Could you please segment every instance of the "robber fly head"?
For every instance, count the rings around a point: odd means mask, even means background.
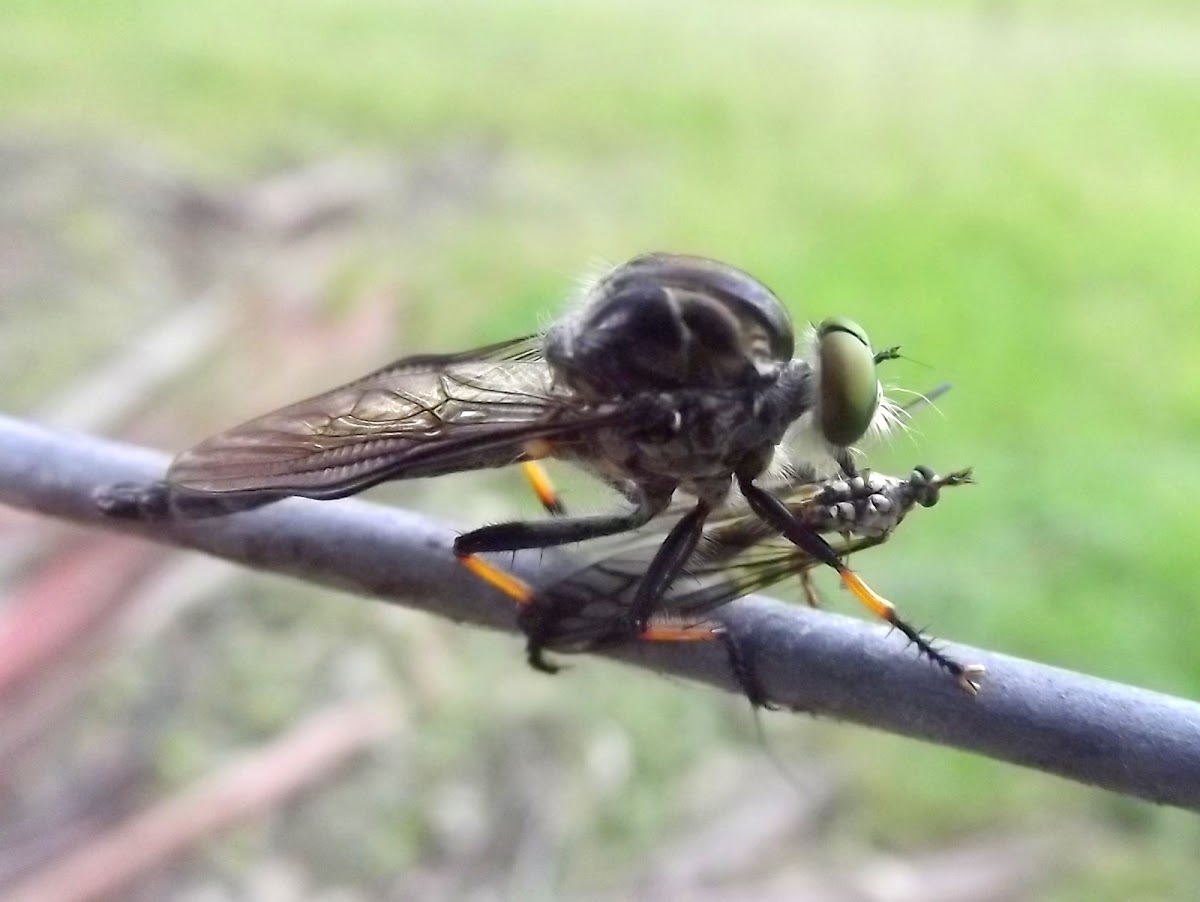
[[[787,309],[766,285],[742,270],[717,261],[687,255],[656,253],[639,256],[584,286],[576,311],[549,328],[545,338],[546,358],[561,381],[575,391],[592,398],[621,396],[648,390],[699,389],[733,389],[764,384],[775,380],[795,355],[795,334]],[[810,332],[805,358],[814,375],[810,419],[826,443],[840,449],[853,445],[874,425],[886,425],[888,416],[879,417],[884,400],[876,372],[876,356],[863,329],[847,318],[827,318]]]
[[[877,358],[864,329],[846,317],[833,317],[823,321],[815,328],[810,361],[817,373],[819,389],[816,394],[815,421],[826,441],[837,447],[849,447],[861,439],[883,413],[882,423],[886,424],[890,417],[876,369]]]

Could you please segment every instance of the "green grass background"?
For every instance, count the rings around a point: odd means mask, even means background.
[[[953,381],[939,414],[921,414],[916,446],[904,437],[869,457],[880,469],[975,466],[978,481],[859,563],[868,578],[939,635],[1188,697],[1200,694],[1196,542],[1200,433],[1200,14],[1190,2],[696,2],[407,2],[308,0],[53,3],[10,0],[0,16],[0,112],[8,129],[143,146],[206,178],[232,178],[338,152],[429,148],[464,138],[494,143],[507,162],[501,192],[406,275],[414,331],[396,339],[399,348],[454,349],[523,332],[556,308],[575,271],[598,258],[616,261],[646,249],[682,249],[733,261],[771,284],[801,320],[846,313],[865,325],[880,345],[898,344],[928,366],[889,364],[888,377],[912,389]],[[1200,834],[1195,819],[964,755],[834,724],[819,724],[815,742],[840,754],[861,796],[855,829],[897,849],[974,828],[1049,829],[1076,817],[1107,832],[1106,850],[1059,890],[1059,898],[1172,898],[1200,880]],[[646,687],[647,677],[588,661],[562,680],[537,689],[560,716],[620,721],[636,736],[640,784],[606,808],[590,836],[605,848],[640,847],[661,828],[659,787],[695,747],[732,741],[740,714],[691,687]],[[435,714],[431,734],[452,745],[484,703],[465,691],[458,710]],[[514,642],[471,636],[463,650],[501,647],[506,666],[520,667]]]

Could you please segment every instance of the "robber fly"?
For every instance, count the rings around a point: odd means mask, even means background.
[[[796,574],[804,578],[822,559],[780,538],[744,507],[730,507],[711,519],[687,568],[686,575],[667,590],[647,624],[638,632],[629,613],[642,575],[662,541],[662,530],[651,527],[606,541],[586,555],[572,556],[570,564],[531,585],[481,559],[472,559],[472,570],[519,604],[518,623],[527,636],[527,656],[532,667],[552,673],[558,668],[544,658],[544,651],[579,652],[607,648],[633,640],[663,642],[725,640],[732,668],[747,697],[757,706],[768,703],[756,681],[753,667],[721,625],[708,617],[714,610],[735,599]],[[972,482],[969,469],[938,476],[926,467],[918,467],[906,478],[870,473],[793,486],[779,496],[793,518],[818,533],[831,535],[830,545],[840,558],[884,543],[915,506],[934,507],[943,488]],[[923,655],[948,672],[968,693],[977,693],[983,668],[952,660],[888,606],[871,610],[905,635]],[[804,584],[811,604],[817,603],[810,586]]]
[[[757,483],[773,465],[813,476],[855,471],[851,446],[873,427],[878,428],[893,416],[876,376],[876,363],[895,353],[874,354],[862,329],[846,319],[828,319],[807,333],[798,357],[791,319],[779,299],[757,279],[729,265],[701,257],[655,253],[621,264],[585,288],[575,308],[545,332],[459,354],[411,356],[339,388],[275,411],[207,439],[176,458],[161,484],[111,487],[98,498],[102,507],[118,516],[204,516],[250,509],[289,495],[329,500],[353,494],[387,480],[423,477],[555,457],[583,467],[624,495],[631,507],[622,513],[491,525],[459,536],[454,548],[461,559],[482,552],[548,547],[636,530],[666,510],[678,489],[695,502],[662,537],[633,595],[632,619],[643,626],[697,545],[709,516],[723,505],[735,484],[754,513],[816,558],[837,569],[855,592],[869,593],[822,538]],[[805,448],[798,458],[787,448]]]

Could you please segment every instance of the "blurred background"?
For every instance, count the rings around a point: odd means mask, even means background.
[[[776,289],[800,322],[843,313],[917,360],[887,364],[887,380],[914,391],[953,381],[953,391],[867,462],[883,471],[974,466],[979,485],[948,494],[857,567],[935,635],[1194,699],[1200,690],[1195,614],[1200,367],[1200,22],[1195,3],[884,0],[833,2],[354,0],[7,2],[0,31],[0,409],[43,422],[177,450],[216,430],[416,351],[452,351],[525,333],[555,315],[581,269],[653,249],[702,253],[742,266]],[[832,722],[766,714],[762,741],[744,701],[584,657],[553,680],[525,668],[520,642],[146,544],[73,529],[0,510],[0,898],[99,899],[116,873],[132,880],[109,895],[127,900],[620,899],[1141,899],[1190,897],[1200,877],[1200,825],[1196,818],[973,756]],[[514,471],[387,486],[371,496],[471,525],[540,513]],[[601,490],[559,469],[570,504],[585,510],[613,504]],[[829,607],[856,608],[820,574]]]

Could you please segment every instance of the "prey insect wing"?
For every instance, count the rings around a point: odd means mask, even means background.
[[[632,638],[654,638],[634,633],[629,618],[629,604],[653,549],[636,548],[605,557],[561,581],[536,591],[527,608],[522,611],[522,626],[538,625],[540,643],[553,650],[568,651],[588,650]],[[646,629],[669,624],[682,627],[699,625],[710,613],[738,598],[777,583],[822,563],[816,558],[789,543],[777,542],[749,547],[729,557],[692,563],[662,598]],[[882,538],[857,538],[834,540],[840,555],[849,554],[882,542]]]
[[[825,561],[781,537],[742,504],[726,508],[710,521],[684,573],[664,595],[655,610],[673,618],[696,619],[740,596],[771,585]],[[608,631],[629,633],[629,607],[632,594],[662,541],[663,527],[653,526],[594,544],[591,554],[579,558],[579,564],[538,589],[532,606],[549,620],[561,616],[563,623],[550,626],[547,646],[586,644],[583,634],[594,637]],[[782,496],[793,516],[814,531],[830,534],[831,547],[841,557],[883,542],[919,499],[912,486],[922,483],[924,477],[915,473],[908,480],[871,473],[855,488],[845,479],[828,480],[820,484],[795,486]],[[875,512],[884,497],[891,503],[885,516]]]

